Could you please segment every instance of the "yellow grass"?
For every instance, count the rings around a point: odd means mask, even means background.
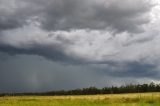
[[[0,106],[160,106],[160,93],[136,93],[132,94],[118,94],[100,95],[88,95],[70,96],[18,96],[12,97],[10,96],[0,97]]]

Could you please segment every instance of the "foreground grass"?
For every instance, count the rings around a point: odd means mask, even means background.
[[[23,96],[9,97],[11,96],[0,97],[0,106],[160,106],[160,93],[143,93],[139,94],[121,94],[103,95],[95,95],[77,96]]]

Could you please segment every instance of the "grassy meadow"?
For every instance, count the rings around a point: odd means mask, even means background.
[[[14,96],[8,96],[0,97],[0,106],[160,106],[160,93],[135,93],[133,94],[117,94],[99,95],[92,95],[74,96]]]

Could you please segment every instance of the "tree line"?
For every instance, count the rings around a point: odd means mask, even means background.
[[[118,86],[105,87],[100,89],[100,88],[93,87],[78,89],[72,90],[68,90],[54,91],[39,93],[8,93],[0,94],[0,96],[6,96],[6,95],[10,96],[14,96],[29,95],[38,95],[36,96],[41,95],[47,96],[51,95],[49,96],[60,95],[86,95],[103,94],[112,94],[129,93],[137,93],[154,92],[160,92],[160,84],[156,84],[152,82],[153,83],[147,84],[136,84],[138,85],[131,84],[123,86],[117,87]]]

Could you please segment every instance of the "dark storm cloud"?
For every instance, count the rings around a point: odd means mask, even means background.
[[[42,56],[50,60],[58,61],[69,62],[74,62],[72,61],[76,62],[77,61],[73,61],[75,60],[69,57],[64,53],[63,52],[61,47],[61,49],[58,47],[54,47],[54,49],[51,50],[51,48],[53,48],[53,46],[47,45],[36,45],[35,43],[34,47],[27,49],[29,48],[18,48],[7,45],[0,45],[0,52],[2,52],[7,53],[11,55],[24,54],[33,55],[37,55]],[[54,46],[56,46],[55,44]]]
[[[6,1],[2,0],[0,4],[6,6],[6,8],[0,8],[0,29],[2,30],[11,29],[19,27],[22,27],[26,22],[28,20],[32,19],[33,17],[36,18],[36,21],[40,22],[42,27],[43,28],[47,30],[61,30],[82,29],[100,29],[100,30],[108,28],[113,28],[113,30],[120,31],[139,32],[140,30],[139,26],[149,22],[149,18],[144,16],[150,11],[151,7],[150,3],[144,0],[134,0],[136,1],[128,0],[119,1],[117,0],[99,0],[101,1],[91,0],[48,0],[44,2],[45,1],[39,0],[15,0],[15,2],[9,2],[9,1],[6,3]],[[6,5],[4,4],[9,4],[11,5]]]
[[[120,77],[124,78],[122,77],[137,78],[149,78],[159,80],[160,73],[157,68],[156,70],[156,67],[158,67],[154,64],[146,64],[138,62],[134,62],[122,63],[118,63],[112,62],[114,63],[110,64],[112,67],[116,67],[116,69],[108,68],[109,67],[104,68],[100,68],[102,69],[98,72],[100,73],[98,74],[109,75],[116,77]]]
[[[33,55],[22,55],[10,56],[4,53],[0,53],[0,85],[1,85],[0,89],[0,93],[3,92],[38,92],[55,90],[70,89],[74,89],[79,88],[92,86],[96,85],[100,87],[100,86],[104,86],[101,81],[103,81],[100,76],[98,76],[91,70],[86,66],[67,65],[61,64],[51,61],[49,61],[39,56]],[[2,57],[4,58],[2,60],[1,56]],[[82,78],[83,75],[83,80]]]
[[[0,31],[5,30],[12,29],[20,27],[22,27],[22,26],[25,22],[25,17],[23,17],[21,13],[20,15],[17,10],[13,8],[12,2],[1,0],[0,3]]]
[[[0,0],[0,92],[10,92],[33,91],[42,91],[79,88],[92,86],[103,87],[107,85],[121,84],[125,82],[133,81],[138,83],[142,81],[146,78],[146,82],[150,80],[154,81],[159,80],[160,73],[159,71],[160,49],[159,25],[158,23],[160,18],[156,18],[158,12],[153,12],[151,3],[146,0],[70,0]],[[141,33],[138,33],[144,29],[145,31]],[[152,15],[151,22],[150,19]]]
[[[42,26],[44,29],[51,30],[58,30],[79,29],[99,29],[112,28],[117,31],[123,31],[136,32],[140,31],[139,26],[145,24],[149,22],[149,18],[144,16],[151,8],[152,6],[147,2],[143,0],[137,0],[133,1],[129,0],[117,1],[111,0],[107,1],[103,0],[98,1],[82,0],[54,0],[47,8],[42,20]]]
[[[31,19],[38,14],[39,14],[40,9],[41,10],[40,6],[43,6],[39,4],[41,3],[36,4],[36,5],[33,3],[29,1],[17,0],[11,1],[1,0],[0,3],[0,31],[7,30],[15,29],[21,27],[22,27],[27,24],[29,24],[29,20],[33,20]]]
[[[99,0],[101,1],[93,0],[48,0],[44,2],[43,0],[19,0],[11,1],[1,0],[0,3],[1,8],[0,9],[0,33],[5,36],[5,30],[9,31],[15,29],[22,28],[21,31],[25,25],[30,23],[39,22],[42,28],[48,31],[54,31],[63,30],[76,29],[74,30],[82,29],[86,30],[87,29],[97,29],[101,30],[107,28],[111,28],[115,31],[119,31],[121,32],[125,31],[134,32],[140,31],[139,25],[145,24],[149,22],[148,17],[144,19],[144,15],[148,13],[152,7],[150,3],[144,0],[134,0],[136,1],[128,0],[121,1],[115,0]],[[68,41],[64,38],[58,35],[56,39],[63,43],[60,45],[56,45],[50,44],[52,45],[37,44],[32,41],[32,48],[27,48],[23,47],[19,48],[12,45],[6,43],[9,43],[0,38],[0,51],[7,52],[11,54],[35,54],[43,56],[49,59],[65,61],[71,61],[75,59],[71,58],[72,56],[68,57],[64,51]],[[19,33],[25,38],[26,37],[23,33]],[[13,35],[10,31],[8,35]],[[14,31],[13,34],[18,32]],[[7,38],[7,41],[11,39]],[[70,41],[76,43],[71,40],[67,40]],[[73,43],[69,45],[74,45]],[[19,37],[16,38],[19,39]]]
[[[132,83],[141,83],[141,81],[137,81],[138,78],[142,79],[147,77],[147,79],[143,82],[148,83],[149,83],[150,79],[160,79],[157,77],[155,78],[155,71],[153,71],[146,65],[136,65],[139,63],[134,63],[132,67],[132,65],[128,68],[132,68],[136,70],[129,69],[131,70],[128,71],[118,70],[123,72],[117,72],[117,70],[113,70],[107,68],[102,74],[101,67],[97,67],[88,65],[68,65],[57,63],[58,62],[49,61],[39,56],[33,55],[21,55],[11,56],[5,53],[0,53],[0,85],[1,85],[0,89],[0,93],[3,92],[38,92],[55,90],[70,89],[82,88],[84,87],[95,86],[100,88],[102,87],[116,85],[120,85]],[[150,73],[146,77],[144,72],[149,73],[150,70]],[[145,67],[150,69],[144,69]],[[139,71],[136,71],[137,68]],[[133,68],[135,66],[136,68]],[[130,71],[132,70],[133,72]],[[158,72],[157,75],[158,77]]]
[[[22,22],[18,19],[13,19],[12,16],[8,16],[7,19],[5,16],[4,19],[1,17],[0,18],[0,30],[4,30],[11,29],[15,28],[20,27],[22,26],[23,22]],[[8,18],[9,17],[11,18]]]

